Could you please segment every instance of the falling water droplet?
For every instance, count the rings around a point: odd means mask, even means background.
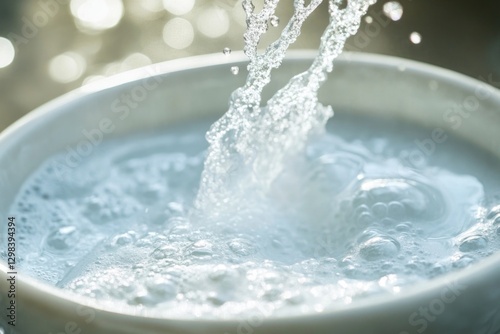
[[[384,14],[389,18],[394,21],[396,21],[400,20],[403,14],[403,8],[401,4],[399,2],[395,1],[391,1],[384,4],[383,9]]]
[[[422,40],[422,37],[420,33],[416,32],[412,32],[410,35],[410,41],[414,44],[420,44]]]
[[[231,54],[232,50],[230,48],[226,47],[223,49],[223,54],[227,56]]]
[[[233,75],[237,75],[239,72],[239,67],[237,66],[232,66],[231,69],[231,71]]]
[[[277,27],[279,25],[280,21],[278,17],[274,15],[270,18],[270,23],[273,27]]]

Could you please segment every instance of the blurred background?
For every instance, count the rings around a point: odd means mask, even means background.
[[[18,0],[14,1],[0,0],[0,130],[36,107],[72,89],[117,73],[153,63],[207,53],[220,53],[222,57],[231,57],[222,53],[225,47],[234,50],[242,50],[245,19],[240,0]],[[456,1],[422,0],[405,0],[393,1],[379,0],[364,19],[359,33],[348,42],[348,50],[386,54],[422,61],[454,70],[500,87],[500,0]],[[321,8],[315,12],[305,25],[301,37],[293,48],[317,48],[321,34],[328,21],[326,1]],[[275,38],[290,16],[293,9],[292,0],[282,0],[277,11],[278,20],[271,23],[264,45]],[[255,0],[257,7],[264,0]]]

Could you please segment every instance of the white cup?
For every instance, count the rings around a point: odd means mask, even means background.
[[[398,295],[376,296],[320,314],[277,318],[265,316],[249,319],[227,321],[183,320],[171,319],[165,309],[165,318],[152,318],[122,313],[118,310],[102,309],[89,299],[70,296],[64,291],[19,274],[16,278],[16,333],[91,334],[110,333],[305,333],[353,334],[374,333],[394,334],[411,333],[475,333],[496,334],[500,329],[500,254],[496,254],[470,267],[406,289]],[[83,152],[99,143],[90,139],[88,133],[100,134],[103,140],[120,135],[158,128],[180,121],[189,121],[202,117],[219,115],[226,110],[229,93],[244,82],[246,61],[242,54],[233,53],[230,58],[219,55],[203,56],[163,63],[132,71],[77,90],[45,105],[21,119],[0,135],[0,218],[1,246],[6,247],[5,240],[8,209],[24,181],[48,156],[72,148],[76,155],[68,154],[69,164],[74,157],[84,158]],[[335,69],[322,89],[321,101],[337,110],[348,110],[353,113],[395,117],[432,128],[438,127],[464,138],[478,148],[500,158],[500,92],[487,84],[444,69],[396,58],[376,55],[346,53],[336,61]],[[271,88],[281,87],[292,74],[306,68],[314,56],[313,51],[293,52],[273,77]],[[0,318],[6,321],[10,273],[3,259],[0,263]],[[470,111],[459,126],[445,120],[450,104],[458,104]],[[240,66],[240,75],[232,75],[230,66]],[[120,99],[124,93],[130,96],[125,108]],[[13,327],[4,325],[7,334]]]

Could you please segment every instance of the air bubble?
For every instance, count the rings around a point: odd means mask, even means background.
[[[251,242],[245,239],[237,238],[239,239],[234,239],[229,242],[228,245],[232,252],[240,256],[248,256],[253,254],[257,252],[255,248]]]
[[[406,232],[411,231],[411,230],[413,227],[411,223],[407,222],[403,223],[401,223],[395,226],[396,231],[401,232]]]
[[[359,251],[361,256],[366,260],[373,261],[389,257],[393,257],[397,255],[400,249],[400,245],[398,241],[390,237],[386,236],[378,236],[370,239],[362,244]]]
[[[387,205],[384,203],[378,202],[372,206],[371,210],[375,217],[380,218],[378,219],[385,217],[387,214],[388,208],[387,210]]]
[[[77,232],[77,228],[74,226],[64,226],[50,233],[46,238],[45,242],[49,249],[57,251],[64,251],[75,246],[79,241],[79,237]]]
[[[394,219],[395,219],[399,220],[404,218],[405,216],[405,206],[399,202],[395,201],[388,203],[388,216]]]
[[[356,222],[360,225],[367,225],[373,222],[374,221],[374,217],[368,212],[364,212],[357,216]]]
[[[493,219],[497,217],[497,215],[499,219],[500,217],[500,205],[493,207],[490,211],[487,216],[487,219]]]
[[[230,48],[226,47],[223,49],[223,54],[227,56],[231,54],[232,50]]]
[[[146,284],[149,294],[154,297],[156,303],[164,302],[175,297],[177,293],[177,286],[172,282],[166,279],[162,278],[158,278]]]
[[[164,245],[155,249],[151,254],[153,258],[158,260],[172,258],[172,257],[177,251],[178,250],[174,247],[169,245]]]
[[[213,253],[213,247],[212,243],[207,240],[198,240],[190,246],[190,255],[197,257],[211,257]]]
[[[116,246],[123,246],[135,242],[136,238],[136,233],[133,231],[129,231],[129,232],[115,236],[112,240],[111,243],[111,245]]]
[[[484,248],[487,246],[488,242],[484,237],[475,235],[476,236],[470,236],[461,241],[459,248],[461,252],[473,252]]]
[[[463,255],[453,260],[452,265],[455,268],[464,268],[470,265],[475,262],[475,258],[469,255]]]

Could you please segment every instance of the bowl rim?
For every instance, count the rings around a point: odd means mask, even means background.
[[[232,53],[230,58],[215,54],[202,55],[168,61],[150,65],[115,75],[76,89],[42,105],[15,122],[0,133],[0,147],[9,143],[11,137],[26,126],[57,112],[64,112],[64,106],[69,103],[102,91],[115,88],[151,77],[227,64],[243,66],[248,60],[242,51]],[[383,308],[396,307],[401,302],[423,296],[434,296],[451,282],[472,280],[495,267],[500,267],[500,253],[490,256],[477,263],[456,272],[451,272],[430,280],[417,283],[411,288],[396,294],[381,294],[362,299],[350,304],[340,304],[334,309],[318,313],[291,315],[273,315],[264,319],[267,324],[275,324],[283,322],[292,322],[323,318],[338,318],[350,313],[362,312],[377,307]],[[161,325],[167,323],[207,325],[222,324],[234,326],[240,323],[246,317],[237,317],[226,319],[161,317],[144,313],[139,313],[126,309],[114,311],[103,305],[96,305],[92,298],[77,295],[19,273],[16,277],[28,294],[32,293],[57,307],[57,303],[63,304],[68,303],[76,307],[81,306],[90,308],[105,315],[149,320]],[[393,71],[404,65],[406,73],[414,73],[458,85],[467,90],[473,90],[479,85],[486,85],[492,87],[492,97],[500,107],[500,90],[481,81],[453,71],[432,65],[397,57],[365,53],[345,52],[333,63],[349,63],[389,69]],[[285,61],[312,61],[318,52],[313,50],[293,50],[288,53]],[[7,275],[8,269],[3,258],[0,262],[0,275]]]

